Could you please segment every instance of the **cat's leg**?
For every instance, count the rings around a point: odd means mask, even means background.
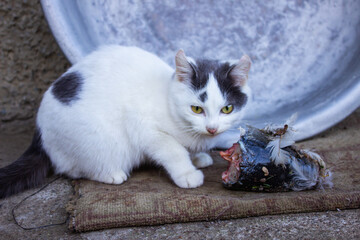
[[[182,188],[193,188],[201,186],[203,183],[204,177],[203,173],[195,168],[191,161],[189,152],[179,143],[172,137],[166,134],[155,134],[151,137],[147,139],[147,143],[146,150],[147,155],[153,160],[164,167],[167,171],[175,184]],[[154,138],[154,135],[158,136]]]
[[[209,153],[201,152],[199,153],[197,153],[192,156],[192,161],[194,165],[198,168],[204,168],[209,166],[213,164],[213,160]]]

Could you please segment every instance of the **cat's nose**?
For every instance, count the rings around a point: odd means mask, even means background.
[[[214,135],[217,131],[219,129],[215,128],[206,127],[207,131],[211,134]]]

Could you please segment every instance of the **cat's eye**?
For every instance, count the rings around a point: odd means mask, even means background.
[[[203,109],[201,107],[197,106],[191,106],[192,111],[197,114],[201,114],[203,111]]]
[[[233,106],[232,105],[228,105],[224,107],[221,109],[221,111],[222,113],[227,114],[231,113],[233,110]]]

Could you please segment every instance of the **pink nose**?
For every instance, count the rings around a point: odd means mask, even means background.
[[[213,135],[214,134],[217,132],[217,128],[212,128],[206,127],[207,131],[211,134]]]

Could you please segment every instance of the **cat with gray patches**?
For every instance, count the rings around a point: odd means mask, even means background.
[[[211,165],[213,161],[207,151],[214,147],[218,139],[230,128],[239,125],[244,112],[244,107],[249,98],[250,90],[247,85],[248,74],[251,63],[249,57],[245,55],[238,61],[195,60],[185,55],[184,51],[179,50],[175,56],[176,70],[154,55],[138,48],[111,45],[105,46],[83,58],[53,83],[44,95],[36,119],[37,127],[32,143],[26,152],[16,161],[7,167],[0,169],[0,197],[6,197],[29,188],[42,184],[50,170],[74,178],[85,178],[109,184],[120,184],[127,180],[132,170],[146,161],[150,161],[165,168],[174,183],[181,188],[195,188],[203,184],[204,178],[202,171],[198,169]]]

